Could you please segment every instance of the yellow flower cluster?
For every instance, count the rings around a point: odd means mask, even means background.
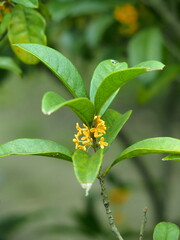
[[[136,9],[133,5],[127,3],[125,4],[120,6],[116,6],[115,10],[114,11],[114,15],[115,19],[121,23],[122,25],[119,29],[122,34],[126,35],[130,35],[134,33],[138,28],[138,13]]]
[[[80,149],[86,151],[86,147],[90,147],[93,143],[93,140],[91,136],[89,128],[84,124],[83,123],[84,128],[81,128],[77,122],[76,124],[77,134],[73,135],[76,137],[73,140],[73,141],[75,144],[75,149]]]
[[[11,12],[11,1],[9,0],[5,0],[7,1],[2,1],[0,4],[0,23],[2,21],[3,17],[6,13]]]
[[[77,134],[73,135],[76,137],[72,140],[75,144],[75,149],[80,149],[86,151],[87,151],[87,146],[88,148],[96,144],[97,144],[101,147],[100,148],[104,149],[104,147],[108,145],[108,143],[104,141],[104,137],[101,137],[106,133],[106,129],[105,122],[99,117],[101,116],[95,116],[94,119],[94,123],[92,127],[92,128],[89,129],[84,123],[83,126],[85,128],[81,128],[78,123],[76,124]],[[98,139],[98,141],[97,142],[94,140]]]

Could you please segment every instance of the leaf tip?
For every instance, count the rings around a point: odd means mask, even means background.
[[[131,115],[133,111],[131,108],[128,112],[129,114],[130,115]]]
[[[81,183],[81,186],[84,190],[85,188],[85,196],[88,196],[90,188],[91,188],[92,184],[93,183]]]
[[[161,63],[161,65],[159,67],[155,68],[149,68],[148,66],[147,71],[147,72],[156,71],[163,70],[165,66],[165,65]]]
[[[47,111],[43,109],[42,108],[42,113],[46,115],[49,115],[53,112],[51,111]]]

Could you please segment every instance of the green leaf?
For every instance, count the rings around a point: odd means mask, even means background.
[[[135,68],[146,68],[146,72],[156,71],[157,70],[161,70],[163,69],[165,65],[162,63],[158,61],[150,60],[152,61],[145,61],[135,65],[135,66],[132,67]]]
[[[9,40],[12,46],[11,46],[13,50],[20,60],[27,64],[36,64],[39,60],[35,57],[21,49],[16,46],[12,45],[12,44],[21,43],[33,43],[46,44],[46,40],[45,29],[46,24],[44,18],[35,10],[30,8],[26,8],[18,5],[13,9],[12,13],[12,17],[9,26],[8,36]]]
[[[63,19],[68,17],[70,20],[72,16],[73,17],[92,15],[94,16],[96,12],[97,13],[106,13],[103,15],[107,15],[107,11],[109,11],[109,9],[114,7],[115,3],[112,3],[112,1],[107,2],[103,1],[96,1],[98,0],[92,1],[93,0],[87,1],[78,0],[74,0],[72,1],[49,1],[48,5],[50,9],[50,10],[53,14],[52,15],[53,19],[58,22],[62,21]]]
[[[106,15],[102,14],[104,15],[99,16],[94,19],[91,20],[89,24],[86,28],[85,37],[85,39],[88,45],[92,48],[98,47],[98,46],[106,31],[110,26],[113,22],[114,20],[110,14]]]
[[[68,89],[74,97],[87,97],[87,96],[83,80],[77,70],[74,66],[67,58],[57,51],[49,47],[37,44],[17,44],[18,47],[23,49],[35,56],[47,66],[62,82]]]
[[[180,154],[172,154],[170,155],[169,155],[163,158],[162,160],[166,160],[164,161],[169,160],[180,161]]]
[[[160,76],[152,82],[151,83],[149,86],[145,87],[141,85],[141,86],[138,92],[138,99],[139,103],[143,104],[150,100],[151,99],[160,92],[161,92],[164,87],[168,87],[166,86],[171,82],[179,75],[180,71],[180,65],[168,65],[168,67],[164,69]]]
[[[22,72],[18,65],[16,63],[12,58],[8,57],[0,57],[0,68],[3,69],[8,70],[20,75]]]
[[[93,103],[94,101],[95,95],[97,91],[98,88],[104,79],[110,74],[118,71],[121,70],[127,69],[128,67],[127,63],[123,62],[119,62],[115,60],[105,60],[98,64],[98,65],[95,70],[91,81],[90,90],[90,98]]]
[[[86,152],[78,149],[79,150],[76,150],[73,156],[73,162],[75,174],[77,179],[86,192],[86,196],[87,196],[89,191],[99,172],[101,165],[102,165],[103,153],[102,149],[98,150],[95,154],[91,156]]]
[[[114,140],[123,126],[129,118],[132,112],[131,110],[122,115],[116,111],[111,109],[108,109],[102,117],[102,118],[105,122],[106,128],[107,128],[106,133],[104,136],[105,140],[105,142],[108,142],[108,146],[105,148],[105,152],[107,150],[110,145]]]
[[[128,56],[129,62],[132,66],[140,62],[145,61],[152,60],[157,60],[161,61],[162,60],[163,48],[163,38],[162,33],[161,33],[159,28],[155,27],[151,27],[144,30],[143,30],[134,35],[129,42],[128,47]],[[140,76],[139,79],[143,85],[147,85],[147,83],[150,83],[156,76],[157,78],[157,72],[153,72],[145,76]]]
[[[155,60],[161,60],[162,58],[162,50],[163,38],[162,33],[161,33],[159,28],[155,27],[150,27],[135,34],[130,40],[128,44],[128,53],[129,61],[131,65],[134,65],[144,60],[146,61],[154,59]]]
[[[73,152],[64,146],[56,142],[48,140],[36,139],[17,139],[0,145],[0,157],[4,157],[10,155],[34,155],[51,157],[55,158],[62,159],[69,161],[72,161],[72,156]]]
[[[113,166],[123,160],[131,158],[138,156],[150,154],[159,153],[169,153],[180,154],[180,140],[178,139],[173,138],[169,137],[159,137],[155,138],[151,138],[140,141],[130,146],[123,151],[120,155],[105,172],[105,176]]]
[[[20,4],[24,6],[25,7],[34,8],[38,8],[38,0],[12,0],[12,2]]]
[[[114,72],[105,77],[101,83],[100,84],[96,92],[95,97],[94,104],[95,102],[95,109],[97,116],[98,114],[102,115],[105,111],[104,105],[109,101],[110,97],[126,83],[130,80],[144,73],[157,70],[161,70],[164,66],[163,64],[157,61],[147,61],[149,62],[144,62],[137,65],[132,68],[122,70]]]
[[[90,92],[90,98],[93,103],[94,101],[95,95],[97,91],[98,88],[104,79],[110,74],[116,72],[120,70],[127,69],[128,67],[127,63],[125,62],[119,62],[115,60],[107,60],[103,61],[97,66],[95,70],[91,81]],[[102,108],[101,111],[102,115],[104,113],[110,104],[119,92],[119,89],[113,93],[111,97],[106,102]]]
[[[12,14],[8,12],[3,16],[1,23],[0,24],[0,35],[4,35],[2,34],[5,33],[6,29],[7,30],[9,23],[11,19]]]
[[[73,110],[78,116],[82,121],[88,125],[93,121],[94,113],[94,106],[92,102],[87,98],[78,98],[71,100],[66,101],[65,99],[58,94],[53,92],[48,92],[43,96],[42,105],[42,110],[44,114],[48,114],[49,115],[54,112],[58,110],[60,108],[64,106],[66,106]]]
[[[153,240],[178,240],[179,238],[180,232],[179,227],[175,224],[168,222],[162,222],[158,224],[157,224],[154,230],[153,235]]]

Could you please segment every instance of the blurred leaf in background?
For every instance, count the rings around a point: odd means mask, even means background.
[[[7,57],[0,57],[0,67],[1,69],[5,69],[13,72],[20,75],[22,72],[18,65],[16,63],[13,58]]]
[[[0,43],[0,48],[3,48],[4,45],[8,45],[8,38],[11,47],[16,55],[20,60],[26,64],[34,64],[38,63],[38,59],[34,57],[30,54],[23,51],[24,50],[19,50],[12,44],[19,43],[37,43],[41,44],[46,45],[47,41],[45,33],[46,23],[44,18],[37,10],[39,4],[38,0],[30,0],[26,1],[22,0],[5,0],[0,3],[0,41],[2,45]],[[9,57],[9,49],[8,52],[5,52],[6,56],[4,57]],[[3,56],[1,54],[1,59]],[[3,44],[3,40],[5,40]]]
[[[154,59],[155,60],[162,61],[163,55],[163,37],[161,33],[159,28],[155,27],[151,27],[140,31],[131,38],[127,47],[128,56],[129,62],[132,66],[138,64],[139,62],[146,61]],[[158,74],[157,72],[152,72],[146,76],[142,76],[138,77],[138,78],[144,86],[150,85],[152,81],[156,78],[157,78]]]
[[[22,61],[27,64],[36,64],[38,63],[38,59],[28,53],[16,48],[13,44],[20,43],[38,43],[44,45],[46,44],[46,37],[44,32],[45,28],[45,21],[43,17],[36,11],[30,8],[25,8],[21,6],[16,6],[13,10],[11,20],[9,24],[8,35],[9,40],[11,44],[12,48],[15,53],[20,59]]]

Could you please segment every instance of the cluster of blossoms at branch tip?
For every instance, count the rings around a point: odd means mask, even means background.
[[[104,137],[102,136],[106,133],[106,129],[105,122],[99,117],[101,116],[95,116],[94,118],[94,122],[93,127],[89,129],[84,123],[83,126],[85,128],[81,128],[78,123],[76,124],[77,134],[73,135],[76,137],[72,140],[75,144],[75,149],[80,149],[86,151],[87,151],[87,148],[89,148],[95,144],[99,145],[100,147],[100,148],[104,149],[104,147],[108,145],[108,143],[104,141]],[[97,138],[97,141],[93,141],[96,140]]]

